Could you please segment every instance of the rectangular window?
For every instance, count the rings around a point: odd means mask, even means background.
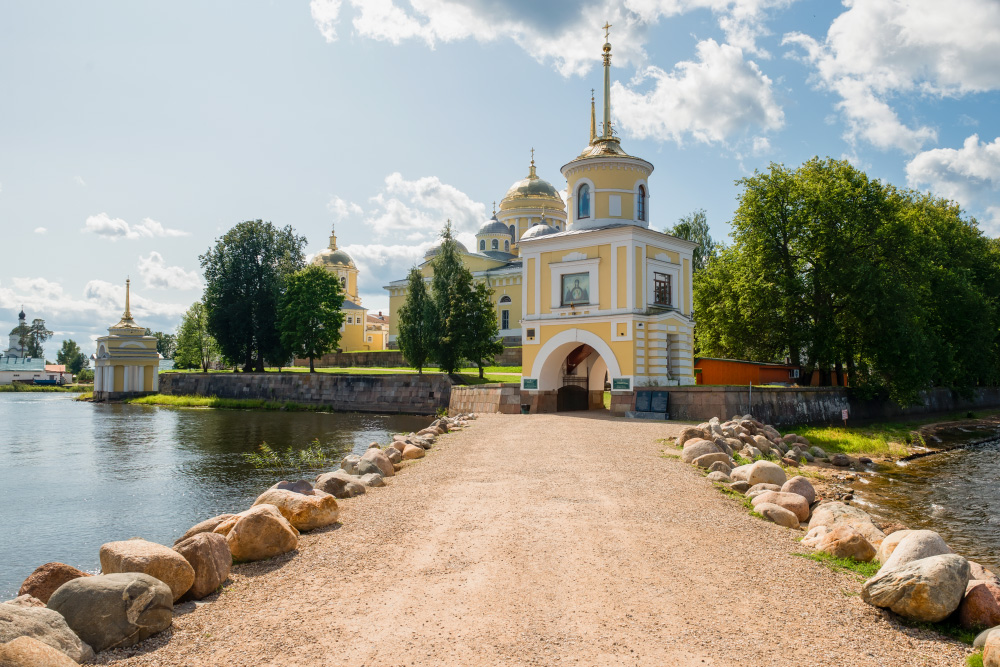
[[[527,338],[530,339],[534,339],[535,335],[535,329],[531,328],[527,329]]]
[[[348,317],[347,319],[347,323],[349,324],[353,324],[353,317]]]
[[[662,273],[654,272],[654,304],[662,306],[671,306],[671,275]]]
[[[562,297],[561,302],[561,306],[566,306],[590,303],[589,292],[589,284],[590,272],[583,273],[563,274],[561,278],[562,287],[561,292]]]
[[[501,329],[504,330],[509,329],[509,310],[501,310]]]

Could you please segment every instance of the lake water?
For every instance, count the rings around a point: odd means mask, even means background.
[[[980,563],[1000,574],[1000,432],[995,428],[965,428],[967,441],[997,437],[992,442],[944,452],[898,464],[880,464],[873,473],[863,475],[852,486],[859,505],[876,516],[901,523],[912,529],[928,529],[938,532],[955,552]]]
[[[337,462],[339,455],[353,450],[361,454],[371,441],[388,442],[392,433],[419,430],[430,423],[431,417],[347,413],[273,412],[171,408],[78,402],[68,393],[1,393],[0,404],[0,600],[13,598],[23,579],[44,562],[60,561],[91,572],[99,570],[98,549],[104,542],[139,537],[169,545],[194,523],[219,514],[247,509],[259,493],[281,479],[281,473],[256,469],[244,461],[243,453],[254,452],[264,440],[275,449],[305,449],[316,437]]]

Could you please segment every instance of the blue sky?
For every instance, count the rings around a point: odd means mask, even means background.
[[[559,169],[588,142],[590,88],[601,89],[601,24],[612,22],[613,118],[626,150],[654,162],[650,208],[652,227],[662,229],[696,208],[705,208],[715,237],[725,238],[739,191],[734,181],[775,161],[794,166],[815,155],[849,159],[873,177],[955,198],[989,235],[1000,235],[1000,7],[996,0],[849,0],[843,3],[809,0],[466,0],[331,0],[149,3],[0,2],[0,225],[5,245],[0,270],[0,329],[10,330],[20,306],[57,332],[47,357],[69,336],[86,349],[122,312],[125,276],[132,276],[134,315],[145,326],[170,332],[202,289],[198,256],[235,222],[259,217],[306,235],[310,254],[325,247],[331,225],[360,266],[362,299],[373,311],[389,308],[383,284],[404,275],[450,217],[466,241],[511,184],[525,175],[533,146],[540,176],[564,188]]]

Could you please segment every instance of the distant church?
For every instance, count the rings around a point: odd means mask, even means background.
[[[26,330],[26,315],[22,308],[18,316],[18,326],[11,331],[9,337],[9,348],[3,352],[3,356],[9,358],[22,358],[26,356],[26,352],[21,342],[21,338],[22,332]]]
[[[478,281],[486,281],[492,289],[502,337],[523,344],[522,403],[530,403],[532,412],[602,407],[605,387],[611,388],[613,415],[633,409],[637,387],[693,384],[692,253],[697,244],[650,229],[650,162],[627,153],[612,130],[610,106],[610,42],[603,46],[604,94],[602,133],[596,131],[596,111],[592,97],[589,143],[583,151],[560,169],[567,182],[568,199],[565,205],[556,188],[537,176],[533,158],[527,177],[515,183],[501,200],[500,211],[480,227],[473,251],[460,246],[462,261]],[[405,301],[408,281],[400,279],[385,286],[390,295],[390,345],[398,334],[396,313]],[[434,246],[419,267],[427,280],[433,275]]]

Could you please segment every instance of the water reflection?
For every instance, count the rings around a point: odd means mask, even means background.
[[[245,509],[262,490],[277,481],[273,474],[250,467],[241,455],[255,450],[263,440],[276,449],[305,449],[316,437],[328,450],[362,452],[371,441],[386,441],[392,432],[417,430],[430,423],[428,417],[322,413],[228,411],[78,403],[68,394],[28,394],[0,393],[0,506],[4,509],[0,523],[0,599],[12,598],[24,577],[42,563],[54,560],[96,571],[98,547],[104,542],[138,536],[168,545],[194,522],[223,512]]]

